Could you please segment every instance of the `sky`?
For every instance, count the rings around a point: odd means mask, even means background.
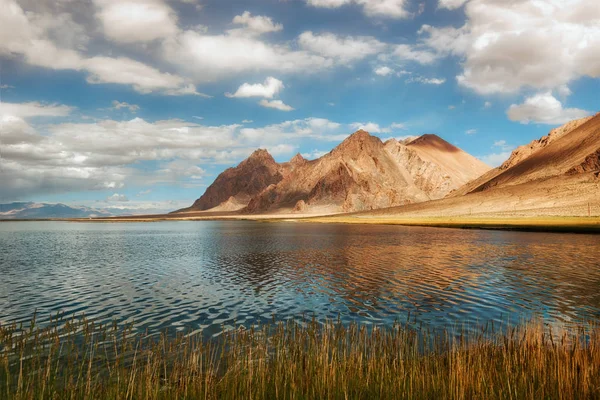
[[[190,205],[224,169],[236,165],[257,148],[266,148],[277,161],[287,161],[297,153],[313,159],[327,152],[360,127],[384,139],[434,133],[493,166],[501,164],[514,148],[545,135],[556,126],[600,111],[600,12],[596,0],[107,0],[0,0],[0,202],[31,201],[155,211],[172,210]]]

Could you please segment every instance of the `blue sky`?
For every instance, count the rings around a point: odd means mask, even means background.
[[[360,126],[383,138],[435,133],[492,165],[498,165],[518,146],[547,134],[549,129],[600,110],[600,10],[595,0],[299,0],[214,1],[210,0],[0,0],[1,126],[0,202],[39,201],[166,211],[191,204],[223,169],[237,164],[259,146],[269,149],[277,161],[286,161],[298,152],[313,158],[331,149]]]

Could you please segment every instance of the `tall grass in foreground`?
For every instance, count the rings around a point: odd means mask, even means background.
[[[100,326],[84,319],[56,321],[47,327],[37,328],[34,321],[26,328],[13,325],[0,327],[0,399],[197,399],[210,398],[253,399],[318,399],[377,398],[400,399],[497,399],[569,399],[600,398],[600,328],[585,325],[560,333],[538,324],[514,328],[499,334],[490,335],[484,331],[466,336],[435,335],[398,326],[387,329],[369,329],[356,325],[307,323],[304,327],[294,323],[225,333],[218,339],[207,340],[198,335],[178,336],[133,334],[132,327]]]

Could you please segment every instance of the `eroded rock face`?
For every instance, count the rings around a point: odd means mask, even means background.
[[[539,151],[545,148],[560,138],[566,135],[592,119],[594,117],[587,117],[582,119],[571,121],[564,125],[553,130],[547,135],[526,145],[521,146],[514,150],[508,160],[500,166],[500,170],[506,170],[514,166]]]
[[[586,157],[584,161],[580,164],[570,169],[567,173],[567,175],[573,175],[600,170],[600,147],[598,150]]]
[[[283,178],[281,171],[281,167],[265,149],[258,149],[249,158],[245,160],[236,167],[228,169],[219,175],[213,184],[208,187],[206,191],[192,206],[190,210],[204,211],[216,207],[229,200],[231,202],[234,198],[236,202],[246,204],[255,196],[265,190],[270,185],[280,182]]]
[[[594,171],[600,168],[598,148],[600,141],[600,113],[595,116],[573,121],[554,130],[548,135],[516,150],[508,161],[501,167],[470,183],[458,191],[463,194],[483,192],[497,188],[505,188],[562,176],[571,176]]]
[[[247,196],[247,206],[242,213],[257,213],[283,211],[305,213],[361,211],[414,203],[441,198],[451,191],[489,170],[488,166],[435,135],[425,135],[410,141],[399,142],[393,139],[385,143],[362,129],[350,136],[329,153],[318,159],[309,161],[298,154],[287,163],[277,164],[265,153],[251,162],[258,176],[253,177],[248,167],[250,158],[234,169],[224,172],[197,202],[201,206],[212,206],[222,198],[229,199],[233,195],[238,202],[241,197]],[[256,184],[248,185],[238,181],[242,179]]]

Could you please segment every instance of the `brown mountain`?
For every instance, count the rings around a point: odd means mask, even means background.
[[[425,135],[411,141],[400,142],[393,139],[384,142],[361,129],[350,136],[329,153],[318,159],[309,161],[297,154],[290,162],[277,164],[265,150],[260,150],[236,167],[224,171],[188,211],[232,211],[239,208],[242,213],[283,212],[326,213],[368,210],[439,199],[489,170],[485,164],[435,135]]]
[[[516,149],[503,165],[484,174],[453,192],[445,199],[411,206],[379,211],[373,214],[395,216],[445,216],[478,215],[484,216],[521,215],[527,216],[556,215],[583,216],[600,214],[600,113],[595,116],[574,121],[554,130],[547,136]]]
[[[245,207],[252,198],[261,192],[270,185],[278,183],[283,179],[282,168],[272,157],[266,150],[260,149],[252,153],[250,157],[243,161],[236,168],[230,168],[226,170],[218,176],[214,183],[210,185],[202,196],[189,208],[181,211],[202,211],[212,209],[221,206],[222,209],[215,211],[233,211]]]
[[[572,170],[583,172],[592,170],[594,166],[595,155],[600,148],[600,113],[594,117],[589,117],[573,121],[551,131],[548,135],[516,149],[505,163],[452,193],[451,196],[459,196],[469,193],[488,190],[494,187],[502,187],[521,184],[546,178],[564,175]]]

